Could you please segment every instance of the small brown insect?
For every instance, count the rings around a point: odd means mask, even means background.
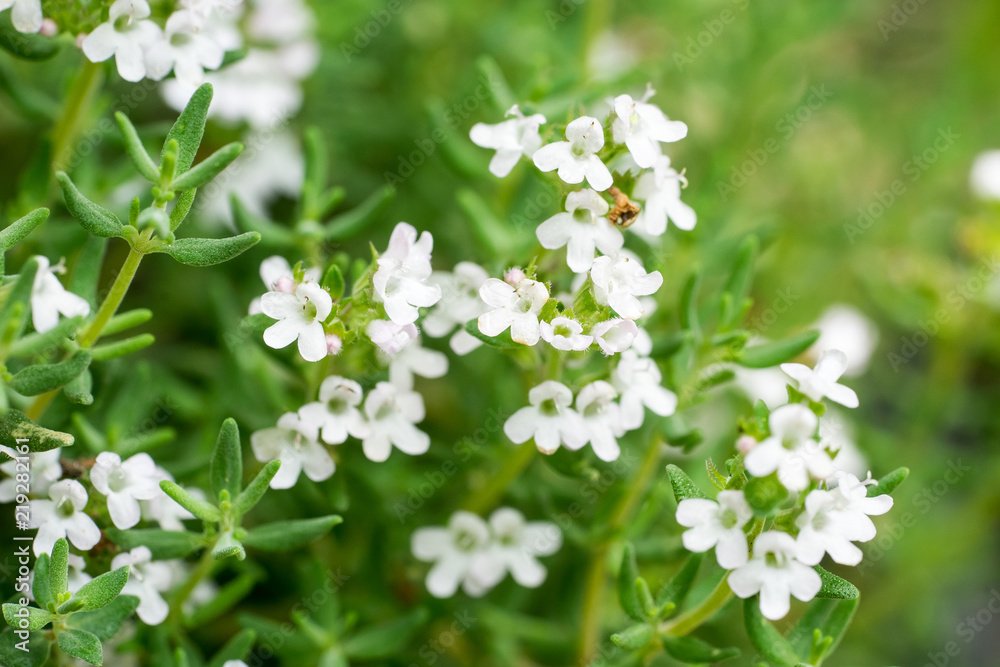
[[[613,186],[607,190],[614,199],[615,204],[607,216],[612,223],[624,229],[629,227],[635,220],[640,211],[640,207],[629,199],[619,188]]]

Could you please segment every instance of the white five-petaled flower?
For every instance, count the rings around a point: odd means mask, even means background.
[[[605,254],[613,254],[622,248],[624,241],[622,234],[611,222],[604,218],[610,208],[607,201],[591,188],[568,194],[565,203],[566,212],[558,213],[545,221],[537,228],[536,234],[542,246],[548,249],[567,247],[567,263],[570,269],[576,273],[585,273],[593,266],[595,248]]]
[[[652,167],[661,153],[659,142],[673,142],[683,139],[687,134],[688,128],[684,122],[669,120],[658,107],[646,101],[655,93],[651,87],[647,87],[645,95],[639,100],[635,100],[628,94],[615,97],[614,104],[615,117],[612,124],[613,140],[619,144],[624,143],[638,166],[645,168]]]
[[[572,390],[557,381],[548,380],[531,389],[529,393],[529,405],[519,409],[504,423],[504,432],[512,442],[519,445],[533,437],[539,450],[547,454],[553,454],[562,443],[572,450],[578,450],[587,443],[589,436],[586,425],[580,415],[570,407],[573,401]]]
[[[692,208],[681,200],[681,187],[686,184],[685,178],[670,166],[670,158],[662,155],[657,161],[653,170],[645,172],[637,180],[633,195],[637,199],[644,202],[634,225],[638,230],[654,236],[662,235],[667,229],[668,219],[673,221],[679,229],[689,231],[695,227],[697,220],[696,214]]]
[[[468,322],[476,319],[488,309],[479,295],[479,290],[489,277],[485,269],[474,263],[465,261],[458,263],[452,272],[434,272],[429,280],[442,288],[442,298],[425,317],[422,323],[423,332],[430,337],[442,337],[455,330],[449,342],[451,349],[460,356],[468,353],[480,346],[482,342],[467,331],[464,326]]]
[[[818,480],[826,480],[834,471],[834,466],[828,454],[815,439],[819,419],[810,409],[800,404],[788,404],[771,411],[769,418],[770,436],[751,449],[744,460],[747,471],[759,478],[777,472],[779,481],[791,492],[803,491],[809,484],[810,476]]]
[[[370,340],[383,352],[390,357],[397,354],[418,337],[418,330],[414,324],[399,324],[390,320],[372,320],[365,331]]]
[[[618,318],[613,318],[594,325],[590,332],[603,354],[608,356],[628,350],[636,340],[638,335],[638,328],[633,320]]]
[[[640,427],[644,420],[646,407],[656,414],[662,417],[670,416],[675,412],[678,402],[676,394],[662,386],[662,375],[654,359],[639,356],[634,350],[626,350],[622,354],[618,363],[612,374],[612,383],[621,393],[621,408],[623,425],[626,430],[634,430]]]
[[[640,318],[646,311],[637,297],[652,295],[662,286],[663,278],[659,271],[647,273],[638,261],[622,253],[615,257],[601,256],[594,261],[591,271],[595,300],[602,305],[608,305],[623,318],[633,320]]]
[[[97,456],[96,461],[90,473],[90,478],[96,490],[106,496],[109,513],[115,526],[120,529],[128,529],[136,525],[141,517],[140,500],[150,500],[163,493],[158,485],[159,477],[154,460],[147,453],[139,453],[122,462],[120,455],[110,452],[102,452]]]
[[[331,314],[333,303],[331,295],[316,282],[306,281],[297,286],[293,293],[275,291],[266,293],[261,300],[261,307],[264,314],[279,321],[264,331],[264,343],[275,349],[281,349],[298,340],[298,350],[305,361],[316,362],[327,356],[327,342],[323,322]]]
[[[265,463],[276,459],[281,462],[280,468],[270,483],[270,487],[276,489],[284,489],[293,487],[303,471],[311,481],[318,482],[329,478],[335,472],[335,463],[324,447],[318,441],[318,429],[314,424],[303,419],[297,413],[287,412],[279,418],[276,427],[269,428],[254,432],[251,436],[251,445],[256,459]]]
[[[590,347],[593,342],[593,336],[582,334],[583,328],[579,322],[564,316],[560,316],[547,323],[543,321],[539,323],[541,339],[547,342],[557,349],[567,351],[583,351]]]
[[[11,20],[16,30],[22,33],[36,33],[41,29],[43,21],[43,16],[41,0],[0,0],[0,11],[12,8]]]
[[[221,45],[202,31],[202,23],[194,13],[188,10],[180,10],[171,14],[166,23],[164,38],[150,47],[147,56],[147,74],[154,79],[161,79],[173,69],[176,78],[186,85],[199,86],[204,80],[204,71],[218,69],[223,62],[225,51]]]
[[[686,549],[693,552],[705,552],[715,547],[718,564],[725,569],[732,569],[745,565],[748,561],[747,536],[742,528],[753,518],[753,512],[741,491],[724,490],[719,492],[716,501],[699,498],[688,498],[681,501],[678,505],[676,517],[678,523],[688,528],[682,535],[682,541]]]
[[[546,579],[547,569],[537,560],[537,556],[547,556],[556,553],[562,545],[562,533],[555,524],[548,522],[527,522],[521,512],[509,507],[501,507],[494,511],[489,518],[489,525],[493,538],[487,550],[489,557],[500,571],[500,579],[507,571],[519,585],[531,588],[539,587]]]
[[[416,321],[419,314],[418,307],[431,307],[440,300],[442,293],[440,286],[427,282],[432,273],[430,260],[433,247],[433,236],[426,230],[418,236],[417,230],[406,222],[399,222],[392,232],[387,250],[377,258],[378,269],[373,277],[373,283],[377,300],[383,302],[388,318],[398,324],[410,324]]]
[[[415,425],[424,419],[425,411],[423,400],[420,394],[400,388],[388,382],[379,382],[374,389],[369,392],[364,403],[364,411],[370,427],[370,432],[363,440],[362,445],[365,456],[370,460],[378,462],[385,461],[389,456],[392,446],[409,455],[417,455],[425,453],[429,449],[430,439],[427,434],[417,429]]]
[[[564,182],[572,184],[580,183],[585,179],[592,188],[598,191],[607,190],[613,183],[613,178],[607,167],[596,154],[605,145],[604,132],[600,122],[595,117],[583,116],[569,123],[566,128],[565,135],[568,141],[555,142],[542,147],[533,154],[533,162],[541,171],[546,172],[558,169],[557,174]]]
[[[613,461],[618,459],[621,450],[616,439],[625,433],[620,406],[615,401],[619,394],[614,387],[606,381],[598,380],[582,388],[576,398],[575,406],[587,429],[590,444],[597,457],[604,461]]]
[[[136,612],[144,624],[155,626],[165,621],[169,611],[169,606],[161,594],[170,589],[173,579],[170,566],[165,562],[153,562],[149,547],[139,546],[126,553],[119,553],[112,561],[111,566],[112,570],[129,565],[129,577],[121,594],[134,595],[140,599]]]
[[[770,530],[759,535],[754,542],[753,557],[748,563],[736,569],[729,575],[728,584],[736,595],[744,599],[760,592],[760,608],[764,617],[770,620],[779,620],[787,614],[790,608],[790,594],[803,602],[813,599],[822,587],[822,581],[814,569],[796,559],[797,547],[795,539],[787,533]]]
[[[473,143],[481,147],[496,150],[488,169],[496,176],[502,178],[510,173],[522,155],[530,158],[542,145],[539,130],[540,125],[546,122],[546,118],[540,113],[525,117],[516,103],[505,114],[509,119],[497,124],[478,123],[471,128],[470,138]]]
[[[59,480],[62,475],[62,469],[60,463],[60,449],[56,449],[48,451],[29,454],[29,489],[32,494],[40,495],[45,493],[52,484]],[[16,479],[19,463],[15,460],[0,464],[0,470],[10,477],[0,480],[0,503],[13,502],[18,494],[18,483]],[[14,450],[0,446],[0,450],[12,458],[23,457]],[[24,471],[23,463],[20,467],[20,472]]]
[[[841,350],[831,349],[823,352],[820,356],[813,369],[799,363],[785,363],[780,366],[782,371],[797,382],[799,391],[814,401],[820,401],[825,397],[848,408],[858,407],[859,401],[856,393],[852,389],[836,382],[848,368],[848,358]]]
[[[403,348],[397,355],[393,356],[390,362],[389,375],[391,383],[405,390],[412,390],[415,375],[430,379],[443,377],[448,372],[448,360],[447,355],[439,351],[423,347],[418,339]]]
[[[529,279],[522,279],[515,288],[502,280],[490,278],[482,286],[479,292],[482,299],[491,309],[478,317],[478,329],[485,335],[495,337],[510,327],[511,337],[515,342],[527,345],[535,345],[540,337],[540,332],[538,315],[549,298],[549,291],[543,283]]]
[[[67,317],[87,316],[90,312],[90,305],[85,299],[65,289],[54,273],[61,271],[61,266],[52,267],[45,256],[35,256],[38,266],[33,284],[31,296],[32,322],[36,332],[44,333],[54,328],[58,323],[60,314]]]
[[[497,561],[487,552],[491,539],[489,527],[483,519],[467,511],[458,511],[451,516],[447,527],[423,527],[414,532],[411,538],[411,549],[414,556],[422,561],[435,563],[428,573],[426,580],[427,589],[434,597],[445,598],[452,596],[460,586],[470,596],[481,596],[501,580],[504,572]]]
[[[147,76],[147,65],[146,58],[147,50],[162,39],[162,32],[159,26],[148,18],[151,13],[147,0],[116,0],[110,7],[108,21],[97,26],[82,42],[82,49],[86,57],[93,62],[102,62],[114,56],[119,74],[127,81],[137,82]]]
[[[358,406],[362,403],[363,393],[361,386],[355,381],[338,376],[329,376],[321,383],[319,391],[319,400],[301,407],[297,413],[308,426],[303,430],[307,433],[317,432],[324,442],[333,445],[341,444],[346,441],[349,435],[359,439],[368,435],[369,428]]]
[[[75,480],[67,479],[52,484],[47,491],[51,500],[31,500],[29,506],[29,528],[38,528],[33,545],[35,556],[50,552],[58,538],[66,537],[73,546],[82,551],[88,551],[100,541],[101,533],[91,517],[84,512],[88,499],[86,490],[81,483]]]
[[[269,292],[282,292],[293,294],[299,283],[295,280],[294,270],[285,258],[277,255],[266,258],[260,265],[259,273],[262,281]],[[319,282],[321,275],[321,268],[315,267],[303,270],[303,281]],[[251,314],[262,312],[260,303],[261,299],[257,298],[251,303],[250,310]]]

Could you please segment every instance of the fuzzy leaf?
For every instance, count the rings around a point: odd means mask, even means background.
[[[172,187],[177,190],[189,190],[199,188],[213,180],[216,176],[233,162],[244,150],[244,145],[238,142],[233,142],[221,148],[193,168],[173,180]]]
[[[620,633],[612,634],[611,641],[618,647],[626,651],[636,651],[647,646],[654,635],[654,630],[652,626],[644,623],[630,627]]]
[[[90,405],[95,401],[92,393],[93,383],[93,379],[92,374],[88,368],[79,375],[64,386],[63,391],[66,397],[70,402],[81,405]]]
[[[694,484],[688,475],[673,463],[665,467],[671,483],[676,501],[679,503],[684,499],[693,498],[707,499],[707,496],[699,489]]]
[[[39,630],[52,621],[54,617],[49,611],[30,606],[24,606],[14,603],[1,605],[4,618],[10,626],[19,630],[26,630],[30,632],[34,632]]]
[[[322,517],[307,519],[275,522],[254,528],[249,531],[243,541],[246,546],[266,551],[287,551],[297,548],[323,536],[335,526],[342,522],[342,518],[338,515],[329,515]]]
[[[882,477],[877,484],[867,487],[867,497],[873,497],[885,494],[891,494],[897,486],[905,480],[909,473],[908,467],[900,467]]]
[[[822,581],[822,587],[816,596],[817,598],[836,599],[855,599],[859,598],[860,594],[859,590],[851,583],[836,575],[827,571],[819,566],[815,566],[814,570],[819,574]]]
[[[46,637],[46,633],[36,632],[29,635],[27,651],[22,651],[14,645],[22,641],[10,628],[6,628],[0,634],[0,665],[7,667],[42,667],[48,660],[52,644],[50,640]]]
[[[87,631],[76,629],[67,629],[58,633],[58,647],[67,655],[78,658],[92,665],[99,666],[103,664],[103,655],[101,641],[97,636]]]
[[[62,387],[80,374],[90,365],[92,358],[91,353],[85,350],[78,350],[69,360],[54,364],[40,364],[24,368],[12,377],[8,384],[11,389],[25,396],[36,396]]]
[[[657,605],[665,609],[672,604],[671,611],[681,608],[694,583],[704,557],[703,553],[692,553],[678,571],[661,590],[657,597]]]
[[[124,551],[129,551],[139,546],[145,546],[149,548],[154,560],[164,560],[184,557],[205,546],[204,540],[200,534],[183,531],[171,531],[156,529],[138,529],[122,530],[115,528],[109,528],[104,531],[108,538]]]
[[[96,635],[101,641],[108,641],[114,637],[126,621],[131,618],[139,604],[139,598],[132,595],[120,595],[103,608],[92,611],[83,611],[72,614],[67,622],[68,626]]]
[[[280,469],[281,461],[275,460],[265,465],[263,469],[259,472],[251,482],[236,498],[234,505],[234,510],[240,515],[244,514],[254,507],[268,490],[271,481]]]
[[[618,587],[619,599],[623,609],[629,617],[638,622],[642,622],[648,620],[640,605],[635,584],[639,574],[634,548],[631,543],[626,543],[624,547],[621,565],[618,580]]]
[[[17,340],[10,348],[10,356],[19,358],[32,356],[50,348],[54,348],[62,344],[65,339],[75,336],[77,329],[83,321],[82,317],[62,318],[54,328],[44,333],[34,332]]]
[[[17,446],[17,440],[26,440],[30,452],[41,452],[74,445],[74,439],[72,435],[46,429],[34,423],[23,413],[14,409],[9,409],[0,415],[0,444],[12,448]]]
[[[245,550],[243,544],[233,536],[231,532],[227,531],[221,535],[212,550],[212,556],[217,560],[221,560],[226,558],[235,556],[240,561],[244,560],[246,556]]]
[[[151,310],[147,309],[137,309],[116,315],[112,318],[102,332],[102,338],[117,334],[145,323],[151,319],[153,314]]]
[[[228,261],[238,256],[260,241],[260,234],[256,232],[250,232],[223,239],[195,238],[178,239],[171,244],[165,244],[157,247],[152,251],[169,255],[179,262],[186,265],[200,267],[210,266]]]
[[[34,282],[39,266],[37,260],[32,258],[26,261],[22,267],[17,279],[7,295],[6,300],[0,308],[0,335],[6,339],[9,335],[11,340],[19,338],[25,329],[27,320],[26,315],[30,307],[30,299]]]
[[[749,368],[769,368],[790,361],[813,345],[819,336],[819,331],[807,331],[785,339],[743,349],[734,359],[739,365]]]
[[[106,238],[123,237],[125,233],[124,225],[113,213],[89,200],[79,191],[65,172],[60,171],[56,175],[62,189],[66,207],[74,218],[90,233],[96,236]]]
[[[83,602],[81,610],[88,611],[99,609],[107,605],[120,594],[129,577],[129,566],[123,566],[115,570],[99,575],[79,588],[67,603],[60,607],[60,613],[65,613],[62,609],[76,601]]]
[[[175,204],[169,215],[169,228],[171,232],[175,231],[184,221],[187,217],[196,198],[197,190],[193,188],[183,191],[177,198]]]
[[[210,464],[210,474],[212,497],[218,498],[223,490],[228,491],[230,499],[236,499],[239,495],[242,488],[242,451],[238,427],[234,419],[229,418],[224,421],[219,433]]]
[[[759,596],[755,595],[744,600],[744,620],[747,633],[752,645],[764,658],[782,667],[792,667],[801,661],[787,641],[761,613],[759,607]]]
[[[131,354],[150,346],[155,342],[155,337],[151,334],[145,333],[139,335],[115,342],[97,346],[92,351],[93,359],[97,361],[104,361],[117,358]]]
[[[31,212],[19,219],[0,231],[0,255],[14,247],[19,242],[24,239],[27,235],[48,218],[50,211],[46,208],[40,208]]]
[[[682,662],[689,663],[715,663],[740,656],[740,650],[733,648],[719,649],[699,639],[689,636],[678,637],[668,636],[662,636],[664,648],[669,655]]]
[[[55,599],[52,588],[51,565],[51,559],[49,555],[44,553],[37,557],[34,567],[34,574],[32,582],[32,592],[35,602],[42,608],[48,608],[50,604],[54,604]]]
[[[134,126],[126,115],[121,112],[116,112],[115,117],[123,136],[126,153],[139,173],[152,183],[157,183],[160,178],[160,170],[148,153],[142,143]]]
[[[56,541],[52,551],[49,567],[50,588],[53,599],[68,591],[68,543],[65,538],[61,538]],[[36,571],[36,580],[38,579],[38,575]]]
[[[164,143],[165,148],[173,140],[177,140],[178,150],[176,168],[177,173],[183,173],[189,169],[199,149],[207,120],[208,111],[213,97],[213,89],[211,84],[205,83],[194,92],[187,105],[170,130]],[[165,152],[161,156],[161,167]]]
[[[161,489],[172,499],[197,517],[204,521],[213,522],[217,522],[222,518],[218,508],[214,505],[193,495],[172,481],[165,480],[160,482]]]
[[[323,287],[327,289],[334,301],[338,300],[343,296],[345,288],[345,281],[342,273],[339,267],[335,264],[331,264],[324,275],[321,283]]]

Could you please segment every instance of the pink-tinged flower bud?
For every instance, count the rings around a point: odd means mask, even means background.
[[[327,334],[326,339],[327,351],[329,356],[337,356],[341,351],[343,346],[343,342],[341,338],[335,334]]]
[[[758,444],[757,440],[748,435],[743,435],[736,441],[736,447],[739,452],[745,455]]]
[[[289,276],[283,276],[275,282],[274,287],[275,291],[287,293],[295,293],[296,284],[295,280]]]
[[[50,18],[44,18],[39,33],[43,36],[48,37],[52,37],[57,35],[59,31],[58,24]]]
[[[504,281],[511,286],[516,287],[523,280],[527,279],[527,276],[520,267],[513,267],[504,272]]]

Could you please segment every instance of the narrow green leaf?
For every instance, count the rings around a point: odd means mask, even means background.
[[[83,321],[82,317],[62,318],[54,328],[44,333],[34,332],[16,341],[11,347],[9,356],[19,358],[32,356],[48,349],[55,348],[60,345],[67,338],[74,337],[77,330]]]
[[[124,225],[114,214],[91,201],[82,195],[65,172],[59,171],[56,175],[62,189],[65,203],[72,216],[90,233],[96,236],[105,238],[124,237]]]
[[[97,346],[92,351],[93,359],[97,361],[104,361],[128,355],[136,352],[150,346],[155,342],[155,337],[151,334],[145,333],[122,340]]]
[[[280,469],[281,461],[275,460],[265,465],[263,469],[259,472],[251,482],[237,497],[233,505],[235,512],[241,515],[244,514],[254,507],[268,490],[270,482]]]
[[[516,234],[513,234],[511,225],[501,220],[486,201],[476,192],[468,188],[462,188],[456,194],[456,202],[470,223],[469,227],[479,244],[483,246],[491,256],[502,258],[510,258],[515,254],[514,249]],[[584,319],[583,315],[577,314],[577,318]]]
[[[109,239],[89,235],[79,251],[67,285],[67,289],[87,300],[91,307],[91,312],[96,312],[98,291],[102,269]]]
[[[819,336],[819,331],[808,331],[784,339],[743,349],[734,359],[739,365],[749,368],[766,368],[775,366],[793,359],[813,345]]]
[[[704,557],[703,553],[692,553],[678,571],[660,591],[657,597],[657,605],[664,609],[672,605],[671,612],[680,609],[687,597],[692,587]]]
[[[354,209],[333,218],[328,222],[324,226],[326,240],[337,242],[348,240],[375,221],[385,212],[395,195],[395,190],[389,186],[384,186],[373,193]]]
[[[477,68],[485,81],[489,82],[489,88],[490,94],[495,102],[498,110],[505,112],[515,104],[517,100],[496,60],[492,56],[485,55],[477,58],[476,63]]]
[[[619,571],[618,586],[619,600],[623,609],[629,617],[638,622],[642,622],[648,620],[640,605],[635,584],[639,574],[634,548],[631,543],[625,543],[621,566]]]
[[[228,491],[230,499],[235,499],[239,496],[242,488],[242,451],[238,427],[234,419],[230,418],[225,420],[221,428],[213,453],[210,465],[210,474],[212,497],[218,498],[223,490]]]
[[[654,628],[650,625],[645,623],[630,627],[620,633],[612,634],[611,641],[618,647],[626,651],[636,651],[645,647],[649,644],[655,633]]]
[[[701,640],[691,636],[676,637],[665,635],[662,638],[664,648],[668,654],[676,659],[686,663],[714,663],[738,657],[741,652],[736,648],[727,648],[723,649],[717,648]]]
[[[65,613],[65,609],[75,601],[83,602],[81,610],[89,611],[104,607],[120,594],[129,577],[129,566],[124,566],[115,570],[99,575],[79,588],[73,595],[70,600],[59,608],[60,613]]]
[[[181,224],[185,221],[191,209],[196,198],[197,190],[195,187],[184,191],[178,196],[169,216],[169,227],[171,232],[176,231]]]
[[[801,661],[784,637],[762,615],[759,608],[759,596],[755,595],[744,600],[744,620],[747,633],[752,645],[764,658],[782,667],[792,667]]]
[[[153,314],[151,310],[142,308],[133,310],[118,314],[112,318],[102,332],[102,338],[114,335],[148,322],[152,317]]]
[[[682,328],[691,332],[695,340],[700,340],[701,336],[701,325],[699,320],[698,307],[698,299],[700,288],[700,272],[696,270],[689,277],[686,282],[682,291],[680,307],[680,319]]]
[[[103,664],[103,654],[101,640],[95,635],[87,631],[75,629],[66,629],[58,633],[57,638],[59,648],[66,654],[72,657],[78,658],[94,666],[99,666]]]
[[[880,479],[877,484],[867,487],[867,497],[873,497],[885,494],[891,494],[897,486],[905,480],[909,473],[909,468],[905,467],[900,467],[887,474]]]
[[[60,388],[82,373],[91,364],[92,354],[86,350],[78,350],[69,360],[54,364],[40,364],[24,368],[12,377],[8,384],[11,389],[25,396],[36,396]]]
[[[25,329],[27,320],[26,315],[30,308],[30,299],[34,282],[39,266],[38,261],[32,258],[24,263],[16,281],[7,296],[6,300],[0,310],[0,336],[6,337],[9,331],[13,340],[19,338]]]
[[[840,577],[816,565],[813,569],[819,574],[822,581],[822,587],[816,596],[817,598],[832,599],[856,599],[860,597],[860,592],[854,585]]]
[[[230,531],[225,531],[219,538],[212,550],[212,556],[217,560],[222,560],[229,557],[236,557],[240,562],[246,558],[245,550],[241,541],[236,539]]]
[[[42,553],[35,561],[34,572],[32,583],[32,592],[35,602],[42,608],[49,608],[49,605],[55,603],[55,597],[52,590],[51,563],[50,555]]]
[[[0,444],[12,448],[17,447],[17,440],[27,440],[27,444],[31,452],[39,452],[48,451],[61,447],[66,447],[74,445],[74,439],[72,435],[46,429],[34,423],[23,413],[14,409],[0,411]]]
[[[0,230],[0,254],[9,250],[22,240],[39,225],[47,219],[50,213],[49,209],[45,208],[39,208],[18,219],[2,230]]]
[[[169,132],[164,143],[165,149],[172,139],[177,141],[178,149],[176,168],[177,173],[182,173],[188,170],[192,164],[200,146],[207,120],[208,112],[213,95],[213,89],[211,84],[205,83],[195,91],[184,110]],[[166,149],[161,156],[161,167],[162,165]]]
[[[851,622],[859,604],[859,599],[838,600],[825,621],[818,628],[822,634],[832,640],[826,651],[827,656],[835,650]]]
[[[338,300],[343,296],[345,288],[345,281],[342,273],[339,267],[335,264],[331,263],[322,279],[321,283],[330,293],[334,301]]]
[[[68,589],[68,556],[69,552],[68,543],[65,538],[61,538],[55,542],[52,552],[49,570],[50,588],[53,600],[65,593]],[[36,569],[36,582],[39,577]]]
[[[140,601],[138,597],[131,595],[120,595],[103,608],[91,611],[83,611],[72,614],[67,622],[69,627],[87,632],[96,636],[102,641],[109,641],[116,635],[126,621],[131,618],[138,606]]]
[[[183,531],[171,531],[156,529],[138,529],[122,530],[111,527],[105,530],[107,537],[124,551],[130,551],[139,546],[145,546],[149,548],[154,560],[165,560],[184,557],[205,546],[204,538],[199,534]]]
[[[196,166],[173,180],[172,187],[177,190],[187,190],[199,188],[213,180],[216,176],[233,162],[244,151],[244,144],[237,142],[233,142],[219,149]]]
[[[185,617],[184,622],[185,627],[192,628],[200,627],[230,611],[251,592],[264,575],[263,569],[254,568],[242,573],[234,579],[228,582],[216,591],[212,599],[196,607],[191,615]]]
[[[232,638],[212,659],[208,664],[208,667],[222,667],[228,661],[241,661],[245,660],[256,639],[256,632],[251,629],[244,629]]]
[[[694,498],[706,499],[707,497],[701,490],[696,487],[688,475],[682,470],[674,464],[669,464],[666,468],[667,473],[671,483],[676,501],[680,503],[683,499]]]
[[[414,633],[428,621],[430,615],[426,609],[420,608],[398,619],[359,630],[343,642],[343,649],[347,657],[353,660],[388,660],[398,655],[406,649]]]
[[[120,111],[114,114],[122,133],[127,155],[140,174],[152,183],[158,183],[160,179],[159,169],[144,147],[135,128],[128,117]]]
[[[251,529],[243,540],[245,546],[267,551],[288,551],[304,545],[326,534],[335,526],[342,522],[342,518],[338,515],[331,515],[323,517],[308,519],[276,522]]]
[[[223,239],[195,238],[178,239],[171,244],[159,245],[152,251],[169,255],[182,264],[199,267],[209,266],[228,261],[238,256],[260,241],[260,234],[256,232],[250,232]]]
[[[172,499],[190,512],[198,518],[208,522],[218,522],[221,518],[221,514],[216,506],[198,498],[170,480],[165,480],[160,482],[161,489]]]
[[[260,234],[262,247],[280,247],[293,246],[296,242],[296,235],[290,230],[269,220],[256,216],[249,211],[235,195],[231,195],[231,205],[233,216],[237,229],[243,232],[254,232]]]
[[[2,604],[2,611],[5,619],[10,626],[18,630],[24,630],[30,632],[34,632],[40,630],[46,625],[52,621],[54,617],[49,611],[30,606],[23,606],[19,604]]]

